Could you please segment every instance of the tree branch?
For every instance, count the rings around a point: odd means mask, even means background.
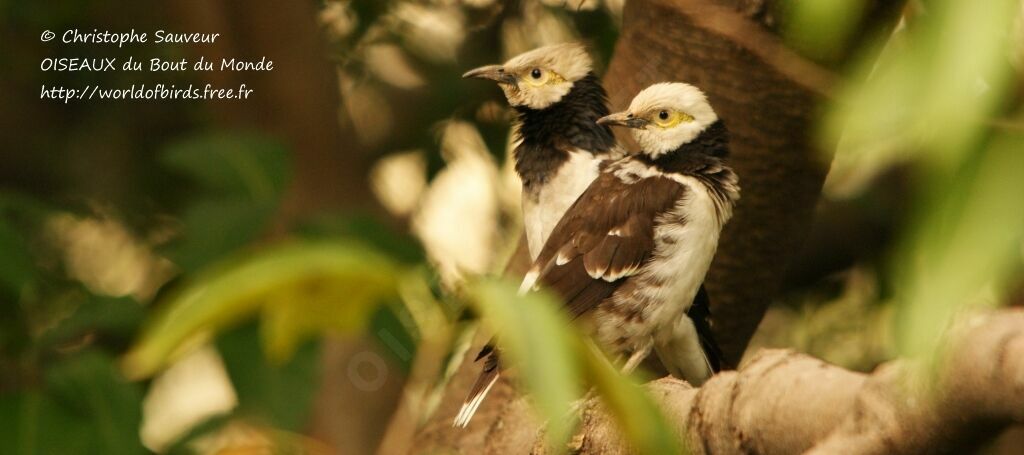
[[[784,350],[761,351],[740,370],[717,375],[700,388],[693,388],[686,383],[669,377],[648,384],[649,392],[656,397],[667,417],[678,425],[679,437],[687,440],[693,453],[824,454],[875,454],[964,453],[976,449],[1013,423],[1024,423],[1024,309],[1018,308],[974,316],[951,333],[949,346],[933,370],[922,368],[920,363],[902,360],[885,364],[869,375],[849,371],[802,354]],[[538,447],[537,429],[523,400],[515,400],[486,432],[486,453],[522,453],[525,447]],[[582,426],[570,448],[574,453],[629,454],[612,421],[595,398],[585,407]]]

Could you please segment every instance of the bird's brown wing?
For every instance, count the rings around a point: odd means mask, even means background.
[[[654,252],[654,225],[658,217],[672,209],[685,193],[686,187],[674,180],[660,176],[640,178],[627,184],[611,173],[605,172],[600,175],[567,211],[546,242],[524,283],[528,288],[538,284],[561,296],[571,316],[575,318],[589,311],[614,292],[626,277],[636,274]]]

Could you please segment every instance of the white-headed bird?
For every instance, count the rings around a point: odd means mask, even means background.
[[[700,386],[716,369],[706,314],[688,314],[716,251],[722,226],[729,220],[739,195],[738,176],[724,163],[728,153],[727,131],[700,89],[684,83],[660,83],[647,88],[636,96],[627,111],[599,118],[598,123],[631,128],[641,152],[602,165],[600,174],[565,214],[553,230],[523,282],[523,293],[542,285],[561,297],[571,318],[578,319],[607,351],[627,357],[622,371],[632,371],[653,349],[671,374]],[[496,352],[485,347],[488,362],[455,423],[465,426],[499,375]]]
[[[535,259],[551,231],[567,210],[597,176],[601,160],[621,157],[623,153],[617,145],[609,128],[595,121],[609,113],[606,93],[592,69],[592,61],[583,46],[577,43],[565,43],[542,47],[516,56],[504,64],[484,66],[467,72],[462,77],[494,80],[501,87],[509,103],[518,113],[518,143],[514,151],[515,168],[522,182],[523,219],[531,260]]]

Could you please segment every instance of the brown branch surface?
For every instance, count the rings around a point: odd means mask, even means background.
[[[791,351],[767,350],[756,356],[739,371],[718,374],[698,390],[679,380],[665,378],[648,384],[649,389],[695,453],[822,454],[879,454],[968,453],[990,440],[1010,424],[1024,422],[1024,309],[1011,309],[973,317],[951,335],[949,348],[934,369],[925,369],[915,362],[897,361],[884,365],[869,375],[852,372]],[[532,425],[521,399],[510,406],[488,430],[487,453],[523,453],[536,443],[536,423]],[[593,400],[584,412],[582,427],[572,444],[573,453],[628,454],[610,417]]]

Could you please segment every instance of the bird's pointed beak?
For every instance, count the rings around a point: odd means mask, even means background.
[[[595,122],[601,125],[614,126],[622,126],[630,128],[642,128],[646,126],[648,122],[642,118],[636,117],[631,113],[627,111],[612,114],[601,118]]]
[[[492,80],[499,83],[514,84],[516,80],[515,76],[506,72],[502,65],[487,65],[469,71],[463,74],[462,78],[472,78]]]

